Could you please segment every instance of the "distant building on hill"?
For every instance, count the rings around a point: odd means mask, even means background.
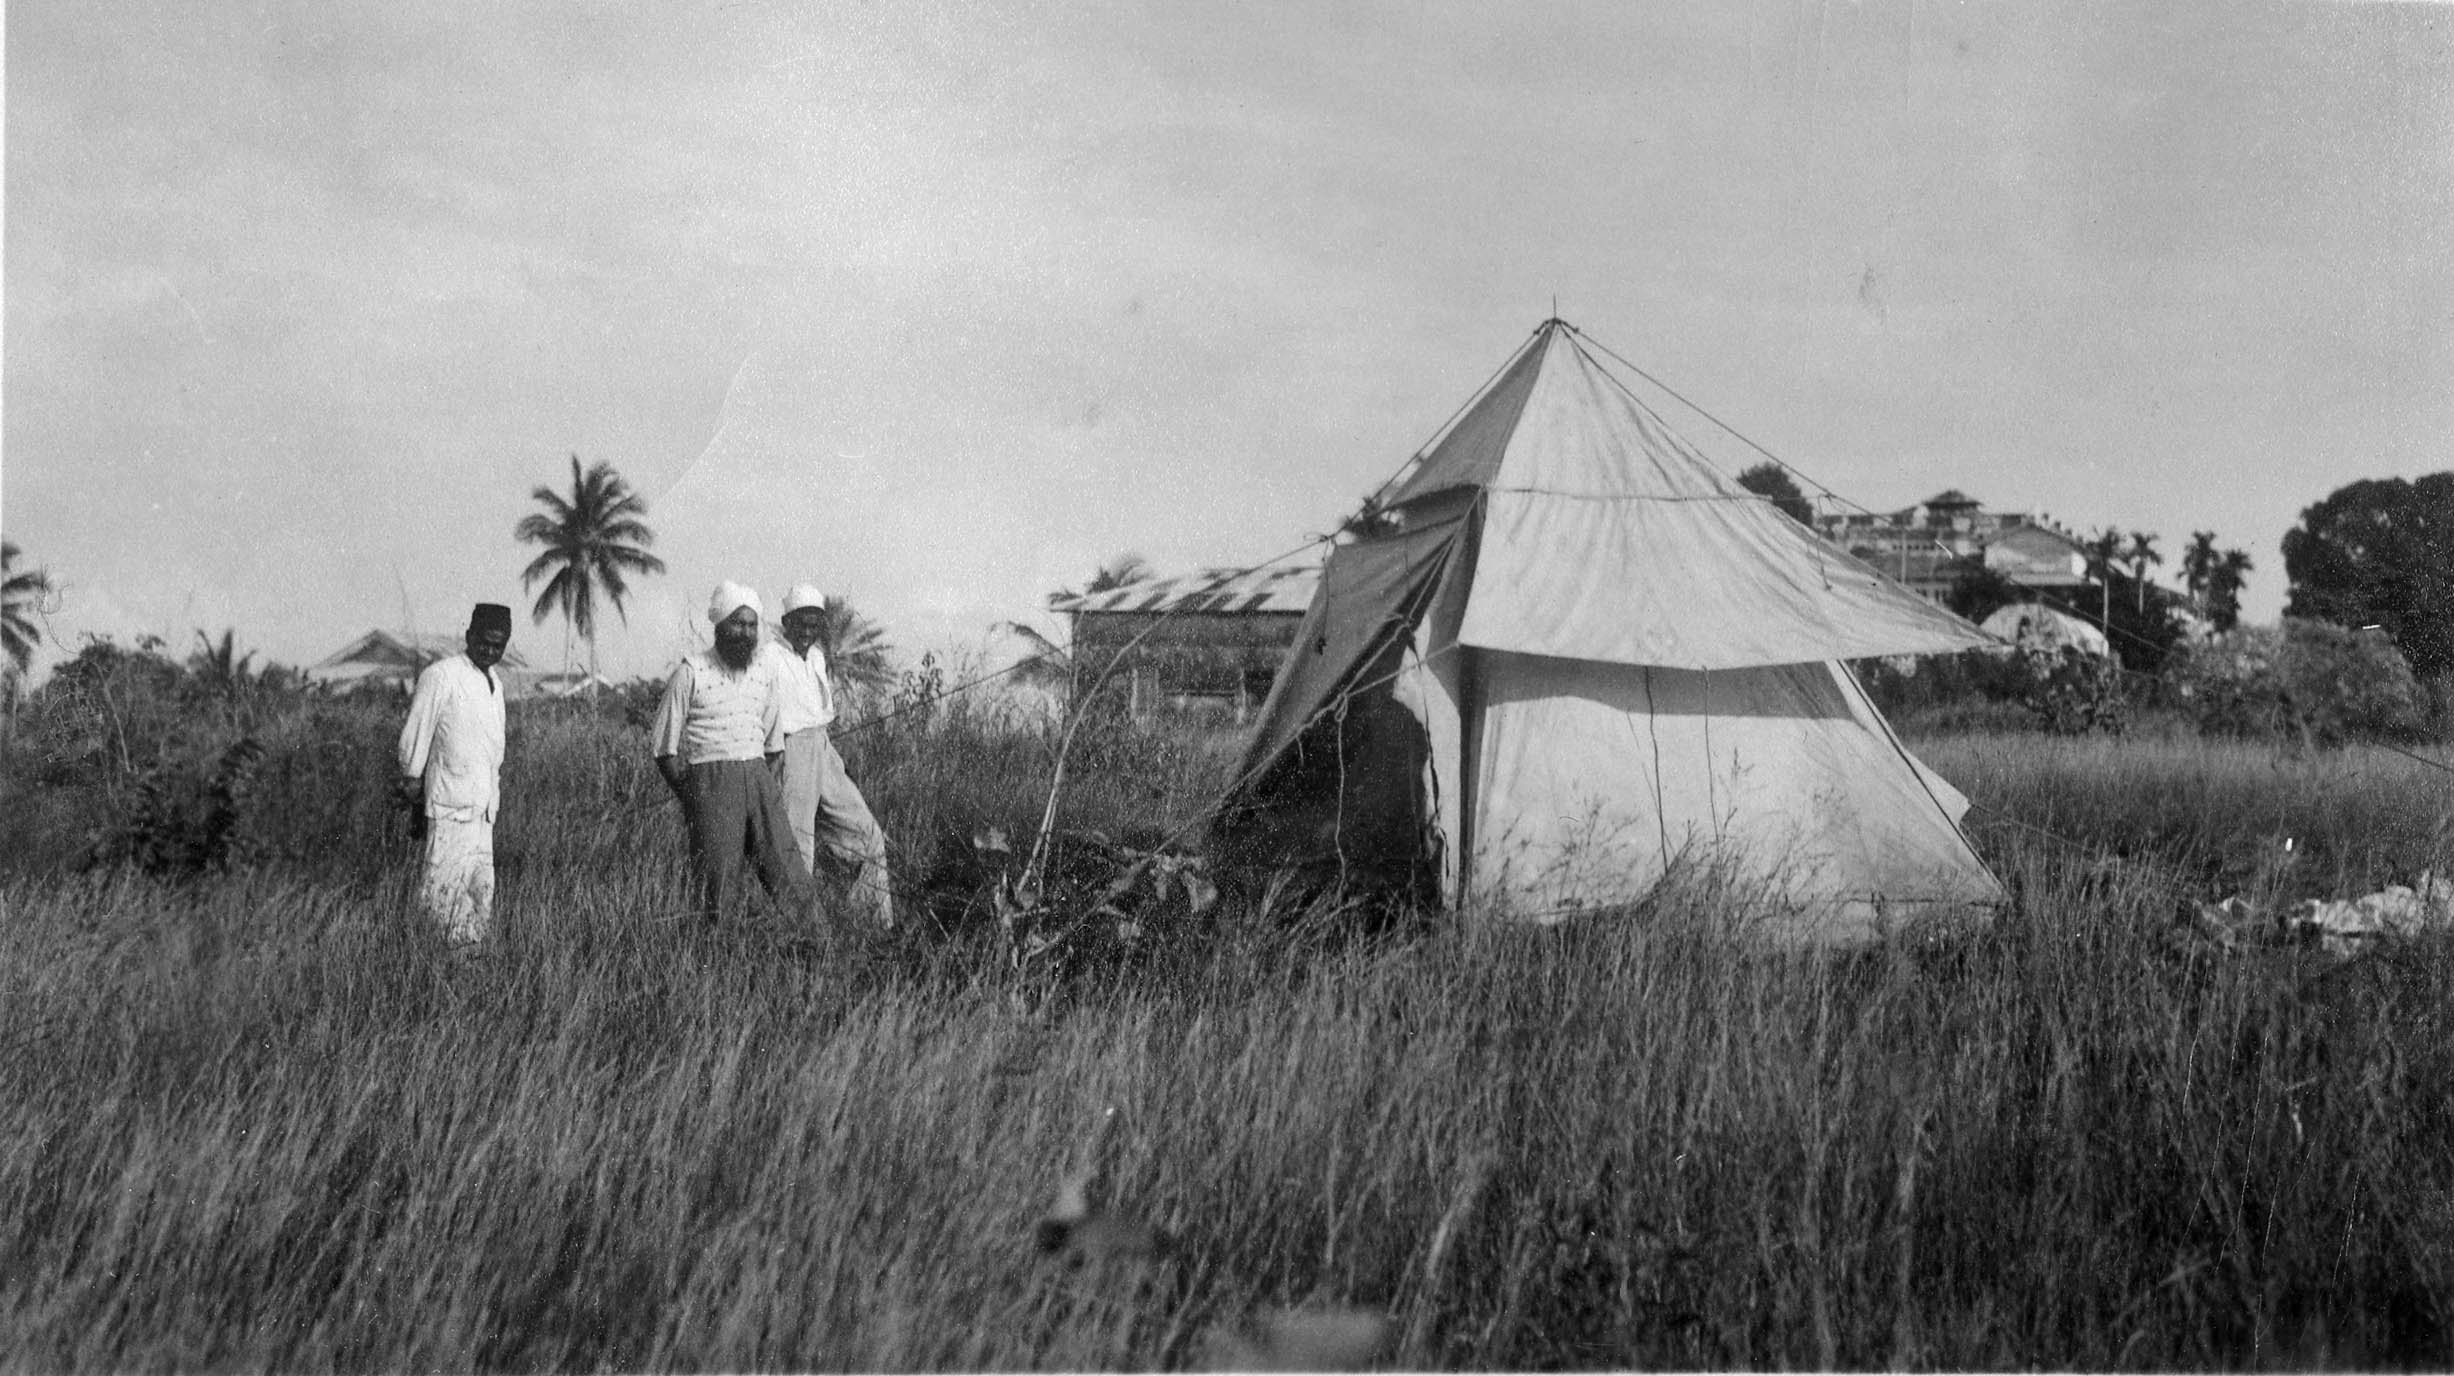
[[[1162,708],[1230,715],[1240,724],[1263,700],[1319,585],[1318,566],[1259,569],[1208,569],[1174,577],[1148,579],[1098,593],[1058,595],[1050,607],[1070,620],[1074,693],[1085,693],[1112,664],[1126,702],[1137,717]]]
[[[366,687],[390,687],[406,693],[424,666],[463,649],[464,636],[450,633],[413,634],[376,629],[367,633],[303,671],[308,682],[341,692]],[[509,697],[562,696],[585,690],[590,679],[585,671],[559,672],[541,671],[531,667],[516,647],[508,649],[496,669]]]
[[[2097,586],[2087,571],[2087,558],[2079,537],[2042,515],[1986,511],[1978,500],[1956,489],[1949,489],[1917,504],[1891,513],[1848,512],[1822,515],[1814,522],[1818,531],[1854,556],[1932,602],[1943,603],[1962,574],[1976,565],[1991,570],[2023,589],[2073,596],[2076,589]]]

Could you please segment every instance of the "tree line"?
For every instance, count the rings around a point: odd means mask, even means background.
[[[2281,544],[2289,593],[2284,615],[2385,637],[2424,681],[2454,672],[2454,472],[2411,478],[2366,479],[2343,486],[2306,509]],[[600,597],[624,623],[633,579],[663,574],[645,501],[608,461],[585,466],[572,455],[568,493],[540,484],[529,493],[537,508],[514,524],[514,541],[539,549],[522,574],[522,592],[536,591],[530,617],[537,626],[556,614],[587,647],[592,679],[597,671]],[[2103,624],[2127,663],[2151,670],[2179,637],[2167,591],[2153,585],[2149,571],[2164,564],[2156,534],[2107,527],[2080,543],[2100,605],[2070,609]],[[0,695],[13,702],[62,590],[47,569],[27,566],[18,544],[0,540]],[[2182,604],[2221,634],[2238,625],[2241,594],[2255,565],[2246,550],[2221,548],[2212,531],[2195,531],[2181,555]],[[849,686],[877,687],[892,684],[891,649],[882,629],[840,598],[829,598],[825,646],[830,664]],[[1972,561],[1950,599],[1955,610],[1977,618],[2028,593]],[[1785,468],[1768,462],[1743,471],[1738,481],[1812,529],[1814,509]],[[251,667],[227,631],[217,644],[199,632],[198,673],[211,679],[244,679]],[[1141,567],[1102,576],[1146,577]]]
[[[591,685],[599,679],[599,607],[607,604],[625,625],[632,580],[664,574],[667,566],[651,550],[656,536],[647,521],[648,505],[609,461],[585,466],[572,454],[568,492],[540,483],[529,494],[538,509],[519,518],[513,529],[514,542],[540,550],[521,573],[522,592],[537,591],[530,612],[534,626],[557,614],[586,647]],[[47,569],[21,567],[23,553],[15,542],[0,542],[0,679],[0,698],[14,702],[62,591]],[[840,689],[881,690],[896,683],[891,646],[883,629],[840,596],[829,596],[820,641]],[[198,630],[199,648],[184,666],[202,682],[230,685],[303,686],[296,670],[276,665],[254,667],[254,651],[239,652],[233,631],[225,630],[217,642]],[[159,653],[159,641],[149,636],[148,652]]]

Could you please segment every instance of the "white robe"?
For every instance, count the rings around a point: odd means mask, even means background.
[[[437,661],[420,674],[397,754],[403,776],[422,779],[428,833],[419,902],[453,942],[478,942],[490,935],[494,884],[492,831],[499,804],[499,771],[505,744],[505,708],[501,681],[460,654]]]

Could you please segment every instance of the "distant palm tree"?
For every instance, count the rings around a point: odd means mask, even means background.
[[[2240,595],[2246,585],[2246,575],[2254,566],[2251,558],[2246,551],[2236,548],[2224,552],[2211,573],[2208,586],[2208,603],[2211,626],[2219,632],[2232,630],[2238,623],[2240,611]]]
[[[242,692],[250,683],[253,650],[242,654],[235,650],[235,631],[226,629],[218,644],[200,630],[195,633],[199,648],[189,656],[186,668],[197,684],[218,696],[229,697]]]
[[[13,543],[0,541],[0,646],[5,648],[7,678],[12,686],[28,670],[34,650],[42,639],[41,628],[35,618],[55,588],[46,570],[17,568],[22,551]]]
[[[992,629],[1016,636],[1030,653],[1010,671],[1021,682],[1048,689],[1063,690],[1072,685],[1073,663],[1068,651],[1039,630],[1020,621],[1003,621]]]
[[[1100,565],[1080,590],[1062,590],[1053,596],[1052,600],[1103,593],[1148,580],[1155,575],[1155,569],[1144,556],[1134,552],[1124,552]]]
[[[2123,546],[2123,536],[2118,530],[2108,527],[2099,530],[2082,545],[2089,574],[2100,583],[2100,628],[2109,629],[2109,607],[2110,589]]]
[[[1012,671],[1020,681],[1051,689],[1072,690],[1076,668],[1071,652],[1037,629],[1018,621],[1000,622],[994,629],[1015,635],[1032,653]],[[1109,592],[1150,579],[1156,572],[1147,559],[1137,553],[1125,552],[1101,564],[1080,589],[1068,588],[1049,595],[1052,603]],[[1367,498],[1363,508],[1344,528],[1356,534],[1379,534],[1385,527],[1385,517],[1375,498]]]
[[[1365,497],[1357,510],[1341,523],[1339,533],[1361,539],[1389,534],[1397,528],[1397,519],[1380,497],[1380,493],[1376,492]]]
[[[643,520],[648,506],[607,461],[600,461],[583,472],[576,454],[571,457],[571,491],[568,498],[541,484],[530,494],[545,510],[523,517],[514,530],[517,541],[543,546],[543,550],[521,574],[524,591],[542,577],[548,581],[532,608],[532,621],[540,625],[550,612],[560,611],[569,627],[588,644],[591,686],[598,677],[596,595],[601,590],[626,625],[627,574],[653,575],[665,572],[664,562],[646,551],[655,536]]]
[[[2151,566],[2161,566],[2164,560],[2155,547],[2157,536],[2153,533],[2134,531],[2130,533],[2127,556],[2136,585],[2139,612],[2144,613],[2144,595],[2147,584],[2147,569]]]
[[[838,692],[856,691],[877,692],[892,688],[898,679],[890,661],[891,649],[882,627],[841,598],[830,596],[823,607],[819,643]]]
[[[2222,558],[2216,544],[2216,534],[2211,531],[2195,531],[2182,557],[2185,585],[2194,605],[2203,615],[2207,609],[2207,597],[2211,579]]]

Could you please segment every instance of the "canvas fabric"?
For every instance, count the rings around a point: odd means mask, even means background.
[[[1322,571],[1321,582],[1260,711],[1245,760],[1266,765],[1294,747],[1320,705],[1358,677],[1358,670],[1411,637],[1423,606],[1458,548],[1466,529],[1464,509],[1454,509],[1396,535],[1336,548]]]
[[[1568,331],[1554,328],[1541,333],[1387,499],[1394,508],[1464,487],[1482,494],[1477,570],[1460,638],[1466,644],[1499,650],[1697,669],[1963,650],[1990,641],[1965,621],[1904,591],[1720,472],[1612,378]]]
[[[1955,652],[1991,642],[1971,624],[1900,589],[1756,496],[1675,501],[1495,491],[1487,496],[1477,571],[1459,639],[1492,650],[1700,670],[1893,655]]]
[[[1639,900],[1677,863],[1708,869],[1750,891],[1766,914],[1798,924],[1788,936],[1814,942],[1852,942],[1925,917],[1934,906],[1989,902],[1999,894],[1955,824],[1966,801],[1922,770],[1867,719],[1839,666],[1817,662],[1714,673],[1496,653],[1485,662],[1481,743],[1470,788],[1473,882],[1479,890],[1507,897],[1525,917],[1555,917]]]
[[[2068,647],[2099,658],[2111,658],[2110,643],[2101,629],[2063,611],[2039,602],[2011,604],[1994,611],[1982,624],[1982,629],[2021,650],[2037,649],[2052,653]]]
[[[1957,826],[1967,801],[1902,747],[1839,660],[1968,649],[1992,638],[1859,564],[1715,470],[1603,371],[1564,328],[1548,325],[1384,497],[1400,526],[1335,548],[1212,830],[1230,864],[1273,864],[1368,884],[1411,884],[1443,897],[1539,918],[1612,907],[1640,898],[1681,862],[1745,878],[1781,942],[1856,943],[1944,910],[1984,909],[2003,894]]]

